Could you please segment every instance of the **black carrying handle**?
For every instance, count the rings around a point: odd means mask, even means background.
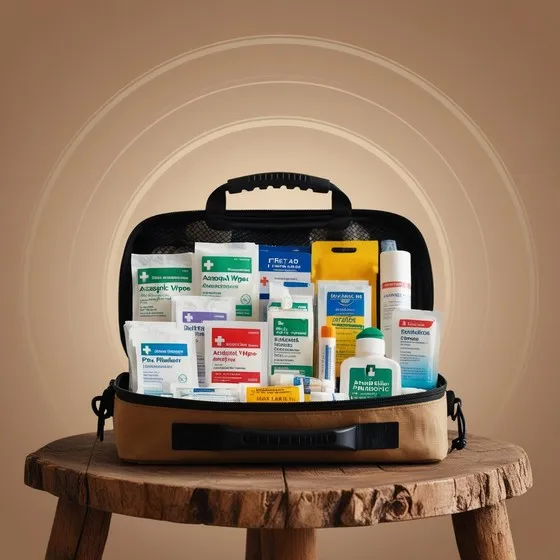
[[[356,425],[337,429],[311,430],[251,430],[235,428],[216,424],[200,424],[176,423],[172,424],[172,449],[176,451],[206,450],[211,451],[237,451],[338,450],[350,451],[380,449],[397,449],[399,445],[399,422],[385,422]]]
[[[331,217],[322,225],[330,229],[341,230],[347,227],[352,215],[352,205],[347,195],[327,179],[309,175],[285,172],[269,172],[229,179],[227,183],[214,190],[208,198],[206,206],[206,220],[208,225],[216,229],[226,229],[239,220],[226,214],[226,193],[237,194],[245,190],[250,191],[255,189],[280,188],[284,186],[289,189],[299,188],[303,190],[312,190],[313,192],[325,194],[330,192],[332,196],[332,202]],[[282,222],[282,228],[290,227],[288,223]],[[271,225],[269,220],[265,220],[264,225]]]

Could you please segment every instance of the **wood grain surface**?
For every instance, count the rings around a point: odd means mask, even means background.
[[[512,444],[471,436],[467,449],[451,453],[443,462],[427,465],[314,467],[234,466],[153,466],[126,464],[118,459],[111,432],[107,432],[105,442],[96,444],[95,434],[86,434],[55,442],[30,455],[26,462],[25,480],[28,485],[82,504],[87,503],[93,509],[133,516],[184,523],[261,529],[349,527],[459,513],[499,504],[506,499],[523,494],[533,484],[530,465],[524,450]]]

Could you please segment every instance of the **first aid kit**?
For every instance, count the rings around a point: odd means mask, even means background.
[[[123,251],[119,276],[119,322],[122,347],[128,358],[129,370],[110,380],[106,389],[92,400],[99,439],[103,442],[106,422],[112,418],[117,453],[123,461],[142,464],[297,463],[426,463],[440,461],[466,445],[466,430],[462,404],[438,369],[443,310],[434,310],[433,276],[429,252],[422,233],[407,217],[384,211],[353,208],[347,195],[327,179],[294,173],[273,172],[234,178],[211,192],[204,210],[167,212],[146,218],[131,231]],[[231,210],[226,207],[226,196],[268,187],[309,190],[331,196],[331,208],[323,210]],[[458,437],[449,439],[448,420],[457,422]]]

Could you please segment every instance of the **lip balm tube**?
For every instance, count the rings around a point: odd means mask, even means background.
[[[336,331],[334,327],[330,326],[322,326],[321,328],[319,340],[319,379],[334,381],[335,377],[336,336]]]

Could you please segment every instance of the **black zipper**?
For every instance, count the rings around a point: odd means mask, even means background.
[[[343,401],[332,401],[293,403],[225,403],[210,401],[200,401],[141,394],[132,392],[122,386],[126,383],[128,387],[128,373],[121,373],[111,387],[120,400],[134,404],[157,407],[194,410],[242,412],[277,412],[281,413],[296,412],[357,410],[417,404],[438,400],[445,395],[447,387],[446,381],[440,374],[437,387],[423,392],[376,399],[359,399]]]

